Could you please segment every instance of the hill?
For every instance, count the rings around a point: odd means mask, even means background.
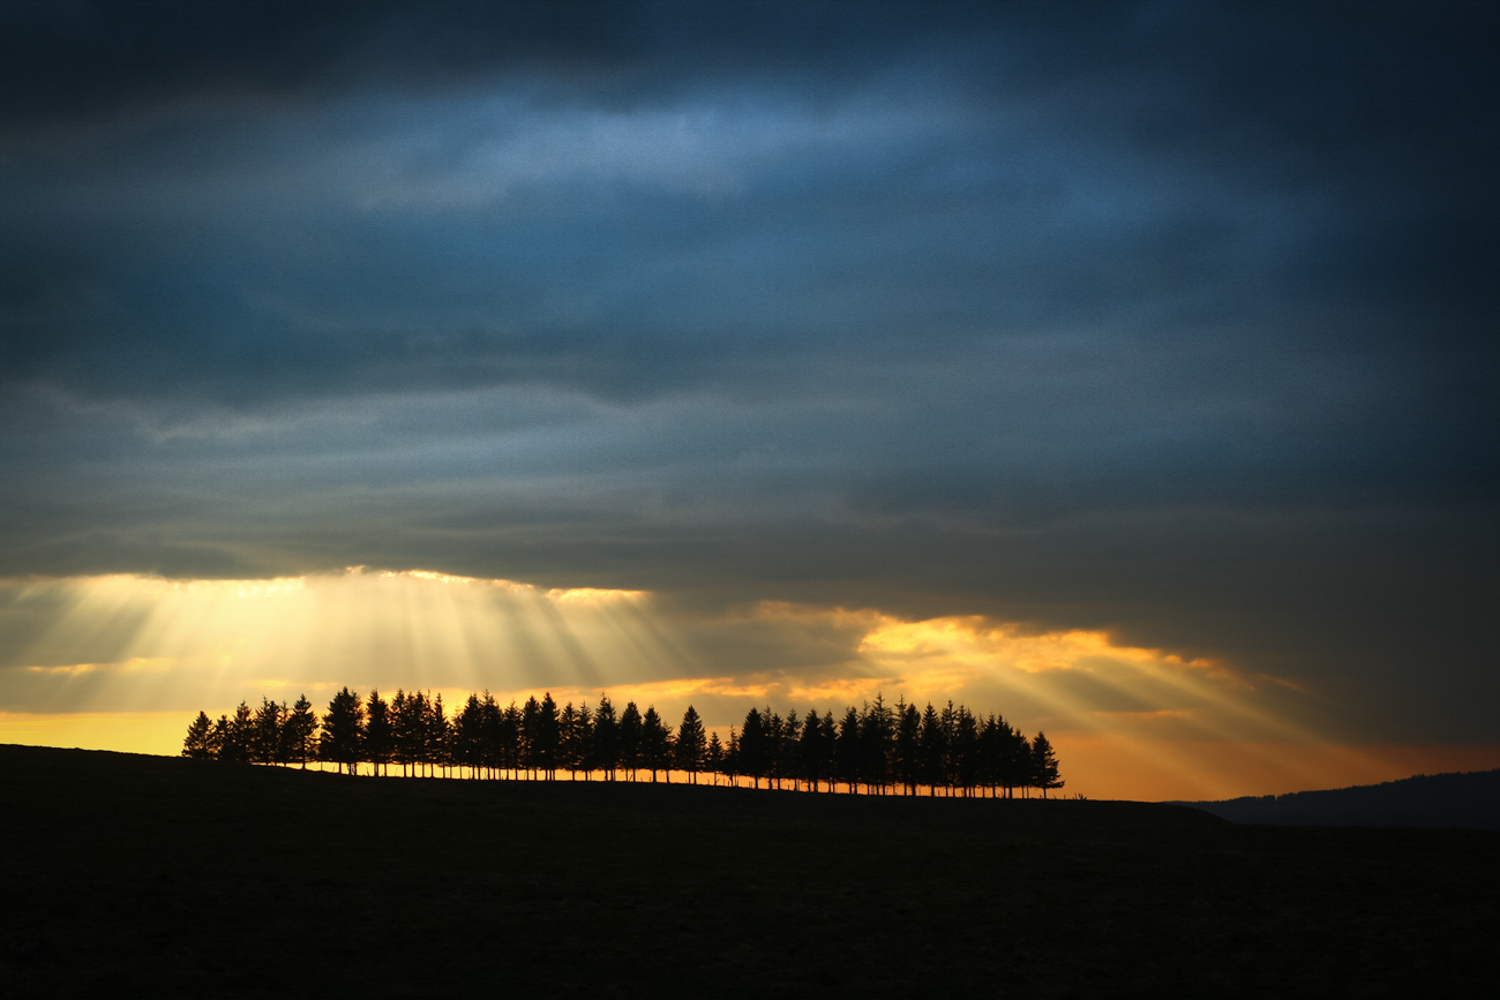
[[[1500,831],[1500,769],[1491,771],[1424,775],[1374,785],[1207,802],[1174,803],[1191,806],[1235,823],[1254,824],[1433,828],[1459,828]]]
[[[1484,995],[1500,888],[1500,834],[1467,831],[1353,830],[1237,826],[1192,809],[1145,803],[876,798],[700,787],[368,778],[97,752],[0,746],[0,979],[9,995],[137,995],[441,997],[486,991],[527,996],[1014,996],[1391,996],[1436,988],[1443,996]]]

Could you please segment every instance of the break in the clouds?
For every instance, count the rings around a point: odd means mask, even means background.
[[[215,5],[7,4],[0,18],[0,576],[271,579],[362,566],[526,581],[540,588],[640,590],[707,621],[772,602],[928,621],[975,615],[1042,634],[1107,633],[1119,645],[1296,682],[1336,706],[1340,729],[1371,739],[1494,742],[1495,388],[1495,16],[1483,5],[1253,7],[1205,4],[1068,5],[454,4]]]

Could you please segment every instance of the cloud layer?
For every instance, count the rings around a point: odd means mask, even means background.
[[[1112,643],[1296,681],[1341,706],[1341,732],[1415,740],[1493,741],[1495,571],[1496,69],[1481,43],[1496,27],[1489,7],[1258,9],[1216,6],[646,4],[591,5],[6,5],[0,34],[0,576],[271,579],[357,566],[638,591],[707,622],[765,602],[858,610],[909,623],[977,617],[1046,634],[1104,633]]]

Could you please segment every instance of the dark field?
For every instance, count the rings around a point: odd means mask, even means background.
[[[1491,995],[1500,875],[1500,834],[1463,831],[1240,827],[1182,807],[1107,802],[880,799],[671,786],[374,779],[107,753],[0,746],[0,812],[3,822],[0,994],[198,995],[533,996],[947,996],[1332,996]]]

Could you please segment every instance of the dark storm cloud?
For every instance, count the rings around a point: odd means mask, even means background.
[[[363,564],[667,591],[710,606],[769,597],[1118,629],[1130,642],[1235,657],[1248,669],[1338,678],[1388,710],[1393,689],[1428,721],[1463,718],[1469,737],[1496,734],[1471,706],[1493,693],[1485,616],[1494,596],[1496,222],[1495,17],[1487,6],[436,4],[227,5],[17,4],[0,12],[0,461],[0,574],[147,571],[234,577]]]

